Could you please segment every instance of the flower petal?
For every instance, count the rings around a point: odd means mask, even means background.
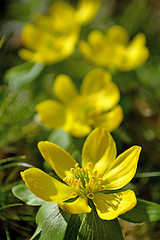
[[[41,170],[37,168],[31,168],[27,170],[26,169],[23,173],[22,171],[21,174],[23,180],[30,191],[40,198],[46,201],[51,202],[55,202],[64,201],[68,199],[72,198],[73,189],[70,187],[60,182],[47,174]]]
[[[121,188],[130,182],[134,176],[136,172],[137,166],[138,161],[141,149],[142,148],[138,146],[134,146],[130,148],[117,157],[110,166],[109,168],[104,175],[104,180],[103,184],[106,185],[107,190],[112,190]]]
[[[106,66],[106,61],[108,61],[105,56],[106,56],[106,46],[107,44],[105,34],[98,30],[94,30],[90,32],[87,39],[87,42],[82,40],[79,43],[79,48],[82,54],[86,60],[93,64],[101,65],[102,66]],[[108,56],[108,52],[107,50],[107,54]]]
[[[83,94],[90,95],[96,93],[100,91],[105,87],[106,87],[109,81],[111,81],[112,78],[110,73],[107,71],[101,68],[95,68],[88,72],[88,73],[83,80],[81,87],[81,93]]]
[[[109,43],[113,45],[113,44],[117,44],[120,45],[118,44],[126,45],[128,43],[129,39],[128,33],[126,31],[122,26],[115,25],[111,27],[110,27],[108,31],[106,33],[107,39],[109,42]]]
[[[82,152],[82,166],[83,168],[87,168],[87,162],[92,162],[93,164],[93,171],[98,171],[102,174],[104,174],[107,168],[109,168],[109,167],[115,158],[116,156],[116,146],[114,141],[112,137],[108,131],[104,128],[97,128],[93,130],[87,138],[84,144]]]
[[[76,162],[72,156],[64,150],[55,144],[47,141],[42,141],[38,143],[38,147],[41,153],[44,158],[52,168],[57,174],[62,179],[70,175],[70,169],[74,167],[76,163]]]
[[[78,197],[75,201],[71,202],[60,202],[58,203],[59,207],[65,211],[69,212],[73,214],[86,213],[90,213],[91,211],[91,209],[88,204],[87,199],[87,198]]]
[[[131,70],[137,67],[141,64],[146,61],[149,55],[149,51],[147,47],[145,46],[146,38],[145,40],[145,35],[141,33],[138,33],[130,43],[126,49],[126,64],[124,64],[124,70]],[[123,69],[123,63],[122,65],[122,71]]]
[[[90,23],[92,21],[96,14],[101,4],[101,0],[80,0],[78,5],[78,8],[76,12],[76,19],[79,23],[83,25],[86,24]]]
[[[102,31],[98,30],[95,30],[91,31],[88,35],[87,40],[88,44],[92,49],[97,51],[102,49],[105,45],[106,42],[105,35]]]
[[[54,81],[53,88],[56,95],[58,99],[59,99],[66,103],[70,102],[71,100],[75,98],[78,93],[76,88],[70,77],[66,75],[62,74],[58,75]]]
[[[115,83],[112,82],[110,73],[100,68],[98,68],[90,71],[86,76],[83,81],[81,89],[82,94],[88,95],[90,98],[94,99],[95,108],[99,111],[105,111],[109,110],[118,103],[118,102],[120,98],[120,93],[118,88]]]
[[[101,126],[99,127],[103,127],[105,128],[110,132],[114,130],[119,126],[123,119],[123,113],[122,109],[120,105],[118,105],[110,111],[106,113],[99,114],[99,115],[94,117],[94,124],[92,124],[96,127]]]
[[[73,121],[69,121],[68,119],[68,123],[66,120],[66,124],[63,128],[66,132],[70,133],[72,136],[77,137],[84,137],[90,133],[92,129],[87,123],[82,123],[84,122],[77,121],[77,120],[76,118],[74,122],[74,119],[71,120]]]
[[[135,206],[137,202],[135,194],[132,190],[126,190],[128,191],[120,192],[121,193],[107,194],[97,193],[96,192],[95,197],[93,200],[94,203],[98,214],[100,218],[106,220],[110,220],[114,219],[120,215],[125,213],[130,210]]]
[[[39,118],[41,123],[49,127],[54,128],[60,127],[64,124],[65,120],[65,110],[64,106],[56,101],[50,100],[46,100],[41,102],[36,106],[36,110],[38,113]]]
[[[41,34],[39,27],[35,26],[37,25],[31,24],[26,24],[23,28],[21,34],[21,39],[24,45],[24,46],[28,47],[32,49],[37,49],[37,46],[39,46],[39,37]]]

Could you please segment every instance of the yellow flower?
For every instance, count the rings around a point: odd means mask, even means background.
[[[78,2],[78,6],[76,12],[76,20],[82,25],[84,25],[90,23],[93,19],[97,13],[99,9],[101,4],[101,0],[81,0]]]
[[[64,210],[73,214],[84,213],[91,213],[90,201],[92,201],[96,208],[99,217],[106,220],[111,220],[128,211],[136,205],[136,197],[133,191],[129,190],[116,192],[114,191],[123,187],[131,181],[135,174],[138,160],[141,149],[139,146],[134,146],[130,148],[116,158],[116,146],[112,137],[105,128],[95,128],[87,138],[84,144],[82,152],[82,166],[81,168],[71,155],[56,145],[47,141],[43,141],[39,142],[38,147],[42,155],[47,162],[53,169],[62,180],[63,178],[63,183],[54,178],[37,168],[31,168],[20,173],[27,187],[36,195],[40,198],[46,201],[56,203]],[[112,193],[105,193],[104,190],[112,190]]]
[[[20,49],[19,53],[22,58],[26,60],[30,60],[47,64],[58,62],[66,58],[72,54],[79,37],[79,34],[81,25],[85,24],[92,20],[96,14],[100,5],[98,0],[90,0],[85,1],[81,0],[79,3],[79,8],[75,9],[65,1],[57,1],[51,6],[49,10],[48,15],[44,16],[39,14],[35,18],[35,24],[30,23],[25,25],[22,30],[21,35],[22,43],[26,48]]]
[[[92,70],[87,74],[83,80],[79,95],[75,86],[70,78],[66,75],[61,74],[56,78],[54,82],[53,87],[55,94],[60,101],[60,102],[53,100],[46,100],[39,103],[36,107],[38,114],[39,119],[41,123],[51,128],[61,128],[68,132],[72,135],[76,137],[81,137],[85,136],[94,128],[99,126],[104,127],[109,131],[112,131],[117,128],[120,124],[123,118],[123,114],[121,106],[116,104],[119,102],[120,96],[119,90],[117,86],[111,81],[111,75],[106,71],[100,68],[97,68]]]
[[[79,47],[83,55],[90,63],[106,67],[112,67],[117,69],[121,71],[128,71],[134,69],[146,61],[149,55],[149,51],[145,45],[146,40],[144,34],[140,33],[135,36],[132,41],[129,42],[129,38],[128,34],[124,28],[120,26],[115,25],[110,28],[105,34],[98,30],[94,30],[89,33],[87,42],[80,40]]]

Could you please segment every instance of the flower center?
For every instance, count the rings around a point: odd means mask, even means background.
[[[86,169],[82,168],[80,168],[78,163],[75,164],[75,167],[70,169],[71,176],[70,177],[66,177],[62,180],[70,186],[75,190],[74,195],[77,196],[81,195],[89,198],[92,199],[94,198],[94,193],[102,191],[106,189],[104,185],[102,185],[103,180],[101,174],[96,171],[92,172],[92,164],[91,162],[87,162],[87,167]]]
[[[68,111],[72,118],[73,119],[75,119],[72,121],[77,121],[83,123],[91,125],[93,124],[93,117],[96,113],[95,104],[95,99],[93,98],[88,97],[84,95],[78,95],[70,104],[68,107]]]

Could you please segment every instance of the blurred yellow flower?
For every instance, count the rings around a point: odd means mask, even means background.
[[[101,0],[81,0],[78,2],[78,6],[76,12],[76,20],[82,25],[84,25],[90,23],[93,19],[97,13],[99,9],[101,4]]]
[[[87,42],[81,40],[79,43],[79,47],[83,55],[90,63],[101,66],[108,67],[112,67],[120,71],[126,71],[133,70],[146,61],[149,55],[149,51],[145,44],[146,40],[144,34],[141,33],[137,34],[129,43],[129,38],[128,34],[124,28],[120,26],[115,25],[110,28],[105,34],[98,30],[94,30],[89,33],[88,37]]]
[[[95,128],[87,138],[82,149],[82,169],[72,156],[55,144],[47,141],[43,141],[39,142],[38,147],[43,157],[61,179],[63,179],[63,183],[54,178],[37,168],[31,168],[20,173],[27,187],[36,195],[40,198],[46,201],[56,203],[64,210],[73,214],[84,213],[90,213],[91,209],[89,201],[92,201],[100,218],[107,220],[111,220],[132,209],[136,204],[136,196],[132,190],[121,191],[114,193],[114,191],[123,187],[131,181],[135,174],[141,148],[138,146],[134,146],[130,148],[116,158],[116,146],[114,140],[105,128]],[[112,193],[107,193],[103,190],[112,190]],[[70,198],[73,200],[69,202]]]
[[[76,137],[81,137],[85,136],[94,128],[98,126],[105,127],[108,131],[112,131],[117,128],[120,124],[123,118],[123,114],[121,106],[117,105],[119,101],[120,97],[120,93],[118,87],[112,82],[110,73],[100,68],[95,68],[88,73],[83,80],[80,90],[80,95],[78,92],[74,84],[69,76],[61,74],[57,76],[54,82],[53,86],[54,92],[57,97],[60,101],[50,100],[46,100],[39,103],[36,107],[38,114],[39,119],[41,123],[51,128],[61,128],[68,132],[72,135]]]
[[[19,51],[19,55],[26,60],[30,60],[47,64],[58,62],[66,58],[72,54],[79,37],[79,34],[81,25],[86,24],[92,20],[96,14],[100,6],[100,0],[91,0],[83,1],[85,0],[80,0],[77,9],[74,8],[65,1],[57,1],[51,6],[49,10],[48,15],[44,16],[39,14],[35,17],[35,24],[30,23],[25,25],[22,30],[21,35],[22,42],[25,48],[24,48]]]

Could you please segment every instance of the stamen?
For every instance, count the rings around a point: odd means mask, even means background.
[[[105,190],[106,189],[105,185],[102,185],[103,180],[102,176],[97,170],[93,172],[93,163],[91,162],[87,162],[87,168],[80,168],[78,163],[75,164],[75,167],[70,169],[71,176],[69,177],[65,177],[63,180],[64,182],[74,189],[75,193],[74,191],[71,195],[71,197],[75,197],[81,195],[86,196],[91,199],[94,199],[94,193]]]
[[[68,178],[66,177],[62,180],[65,182],[67,182]]]
[[[102,178],[98,178],[99,181],[102,182],[103,182],[103,179]]]
[[[87,197],[91,199],[94,199],[94,194],[93,193],[89,193],[88,195],[87,193]]]
[[[71,168],[70,171],[72,173],[74,173],[74,168]]]
[[[78,168],[79,167],[79,163],[76,163],[75,166],[75,168]]]
[[[93,167],[93,163],[91,162],[87,162],[87,170],[90,171],[91,171]]]
[[[99,188],[100,191],[106,190],[106,186],[105,185],[101,185]]]
[[[72,192],[70,196],[72,198],[77,197],[78,196],[76,192]]]

